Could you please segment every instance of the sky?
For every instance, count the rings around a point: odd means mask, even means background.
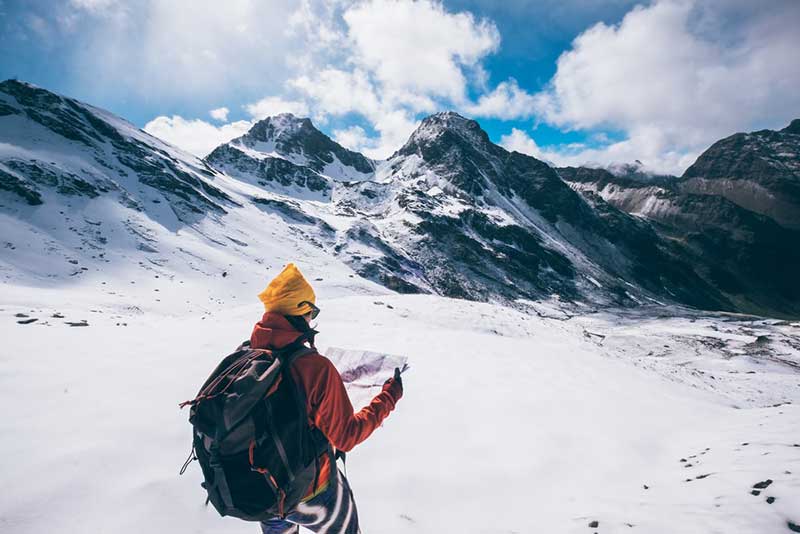
[[[381,160],[400,148],[422,118],[437,111],[454,110],[479,122],[494,142],[555,164],[603,166],[638,161],[654,172],[680,174],[714,141],[739,131],[782,128],[800,115],[800,0],[653,0],[645,3],[625,0],[259,0],[0,0],[0,79],[17,78],[112,111],[154,135],[200,156],[248,130],[254,122],[282,111],[310,117],[317,127],[345,146]]]

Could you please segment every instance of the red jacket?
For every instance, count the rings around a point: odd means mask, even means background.
[[[392,382],[367,405],[355,414],[340,374],[330,360],[316,352],[298,357],[293,363],[291,370],[293,377],[297,384],[302,386],[306,394],[309,423],[320,430],[337,450],[348,451],[366,439],[391,412],[402,395],[402,388]],[[250,339],[252,348],[280,349],[292,343],[301,335],[282,315],[267,312],[255,326]],[[331,468],[329,457],[325,455],[321,458],[318,488],[310,488],[307,497],[317,492],[327,483]]]

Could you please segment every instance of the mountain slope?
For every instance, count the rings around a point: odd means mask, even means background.
[[[492,143],[477,123],[450,112],[427,117],[406,144],[376,170],[377,186],[360,185],[361,193],[372,191],[365,197],[351,192],[345,200],[369,218],[370,227],[359,226],[359,235],[367,234],[371,240],[399,252],[386,263],[382,255],[371,257],[359,254],[359,271],[380,278],[399,272],[422,274],[425,286],[441,294],[463,298],[536,299],[556,293],[564,298],[604,304],[630,304],[650,298],[676,298],[695,305],[710,307],[725,306],[724,300],[692,272],[691,268],[673,255],[669,245],[659,241],[649,226],[600,201],[589,203],[569,188],[549,166],[534,158],[506,150]]]
[[[767,216],[786,228],[800,230],[800,118],[784,129],[779,131],[765,130],[748,133],[738,133],[717,142],[702,154],[693,165],[688,168],[682,177],[681,190],[688,193],[719,195],[750,211]]]
[[[333,141],[314,127],[309,119],[296,117],[287,113],[264,119],[258,122],[244,135],[218,147],[205,158],[206,162],[229,175],[284,194],[308,198],[329,199],[334,180],[368,180],[374,170],[375,163],[360,154],[346,149]]]
[[[329,265],[331,283],[372,286],[366,281],[351,282],[352,271],[323,250],[320,240],[333,231],[299,210],[289,198],[275,196],[259,187],[229,177],[203,161],[157,139],[105,111],[25,83],[10,80],[0,84],[0,223],[3,229],[0,252],[0,272],[3,282],[51,286],[85,284],[105,293],[104,283],[120,276],[130,279],[125,283],[152,284],[164,279],[183,284],[209,285],[209,278],[231,276],[236,284],[253,284],[249,291],[258,292],[263,269],[288,261]]]
[[[12,192],[30,205],[43,204],[52,191],[64,195],[88,198],[113,195],[137,210],[146,211],[149,207],[147,200],[165,199],[173,210],[176,218],[183,222],[194,220],[195,216],[210,211],[224,213],[226,204],[231,205],[231,198],[212,183],[216,173],[201,161],[191,158],[108,113],[79,102],[21,82],[10,80],[0,84],[0,115],[3,119],[1,165],[3,189]]]
[[[790,127],[777,132],[767,130],[748,134],[737,134],[716,143],[698,158],[682,177],[658,177],[651,179],[616,175],[602,169],[576,168],[557,169],[561,177],[584,195],[598,196],[621,210],[651,222],[661,237],[674,243],[680,255],[692,261],[698,274],[721,291],[736,309],[751,312],[795,316],[800,313],[800,288],[797,283],[797,273],[800,269],[800,232],[792,221],[800,212],[800,137]]]

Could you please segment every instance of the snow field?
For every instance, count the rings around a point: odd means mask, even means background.
[[[800,388],[784,392],[793,404],[735,409],[729,397],[636,366],[585,337],[580,324],[537,317],[502,307],[426,296],[373,295],[347,296],[320,288],[319,349],[332,346],[408,355],[411,368],[404,376],[406,394],[382,428],[349,455],[347,470],[355,493],[364,532],[409,533],[457,532],[466,533],[514,532],[787,533],[787,521],[800,522],[800,447],[794,447],[800,422]],[[204,508],[199,469],[195,463],[182,478],[176,474],[189,451],[190,426],[176,404],[191,397],[218,360],[245,338],[262,311],[254,296],[248,305],[219,303],[204,314],[176,312],[184,301],[199,298],[194,291],[172,292],[172,305],[135,314],[104,306],[105,314],[86,312],[92,296],[71,291],[27,292],[15,287],[1,307],[3,344],[0,360],[0,399],[13,413],[0,421],[0,471],[11,489],[0,497],[0,526],[11,533],[37,533],[56,525],[62,533],[258,532],[258,526],[217,516],[213,508]],[[45,324],[17,325],[13,314],[34,310],[40,318],[57,311],[68,317],[87,315],[91,326],[75,328],[53,318]],[[754,483],[774,481],[757,496],[750,494]]]

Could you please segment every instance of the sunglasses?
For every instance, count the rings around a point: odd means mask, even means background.
[[[312,308],[311,312],[311,317],[312,319],[316,319],[319,314],[321,310],[313,303],[309,301],[303,301],[297,304],[298,308],[302,307],[307,304],[308,305]]]

